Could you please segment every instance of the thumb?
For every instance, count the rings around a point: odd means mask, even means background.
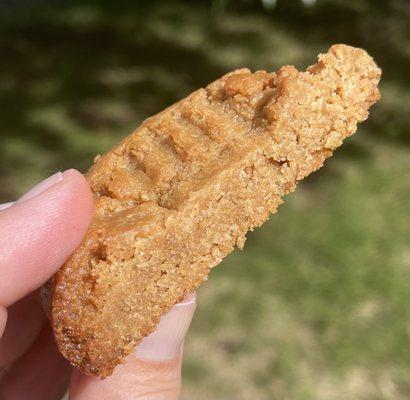
[[[196,306],[196,298],[194,294],[186,297],[183,301],[172,308],[169,313],[163,316],[155,331],[144,339],[133,353],[127,357],[124,364],[117,367],[112,375],[103,380],[97,377],[88,377],[76,370],[73,375],[70,388],[70,400],[106,400],[110,399],[123,400],[175,400],[179,398],[181,383],[181,374],[182,354],[184,338],[191,322]]]
[[[81,242],[91,220],[93,204],[91,191],[86,180],[78,171],[69,170],[62,173],[58,173],[50,177],[29,191],[12,205],[0,211],[0,305],[9,306],[36,289],[51,277]]]

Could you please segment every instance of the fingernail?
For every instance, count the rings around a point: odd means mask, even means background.
[[[13,202],[10,202],[6,203],[0,204],[0,211],[3,210],[4,210],[10,207],[14,204]]]
[[[41,193],[55,184],[63,180],[63,175],[61,172],[57,172],[44,180],[38,184],[28,191],[23,195],[16,201],[16,204],[31,199]]]
[[[134,354],[140,359],[154,361],[163,361],[173,359],[180,355],[185,336],[188,330],[196,308],[196,298],[195,294],[190,294],[184,298],[184,300],[173,307],[166,315],[162,316],[160,321],[155,331],[145,338],[136,349]]]

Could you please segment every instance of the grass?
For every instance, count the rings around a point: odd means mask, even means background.
[[[410,357],[408,348],[410,329],[408,302],[410,295],[410,223],[410,189],[409,126],[407,113],[410,103],[408,20],[410,10],[407,2],[398,0],[387,2],[321,0],[314,7],[304,7],[296,1],[279,1],[274,9],[265,9],[256,1],[226,2],[150,2],[136,6],[121,2],[70,2],[56,7],[46,2],[5,7],[0,14],[0,143],[3,149],[0,164],[0,201],[10,201],[39,180],[57,170],[74,167],[85,170],[95,154],[107,150],[145,118],[233,68],[272,69],[289,62],[302,69],[314,61],[315,53],[326,50],[332,42],[345,42],[366,48],[383,68],[382,101],[372,111],[370,118],[323,169],[302,183],[264,227],[249,234],[244,252],[236,251],[211,273],[208,283],[199,290],[199,307],[186,343],[182,399],[251,399],[328,400],[345,399],[397,400],[410,398]]]

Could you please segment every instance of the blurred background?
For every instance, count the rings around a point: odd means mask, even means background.
[[[408,304],[410,297],[410,134],[408,117],[410,109],[410,2],[406,0],[376,1],[367,0],[163,1],[54,1],[2,0],[0,10],[0,202],[10,201],[51,173],[71,167],[86,171],[96,153],[105,152],[146,118],[232,69],[243,67],[273,70],[286,63],[302,69],[315,62],[316,55],[335,43],[341,42],[365,48],[383,69],[380,103],[371,110],[370,118],[321,171],[308,178],[263,227],[249,235],[244,252],[236,251],[210,274],[210,279],[199,291],[199,308],[187,339],[182,399],[266,399],[313,400],[356,399],[410,399],[410,314]]]

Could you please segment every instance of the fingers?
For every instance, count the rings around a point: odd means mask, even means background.
[[[24,399],[37,400],[59,400],[63,395],[68,385],[71,369],[68,363],[58,352],[54,343],[50,326],[47,323],[29,351],[16,361],[6,372],[2,377],[0,381],[0,399],[9,400],[20,400]]]
[[[8,310],[8,317],[5,331],[0,341],[0,368],[10,363],[22,355],[30,346],[34,342],[46,320],[45,314],[42,308],[42,304],[39,292],[36,291],[12,305]]]
[[[179,398],[181,377],[180,376],[182,355],[179,355],[173,359],[160,362],[153,362],[140,360],[134,356],[128,358],[126,364],[118,367],[113,375],[103,380],[96,377],[89,377],[81,376],[77,370],[73,374],[69,399],[72,400],[109,400],[113,399],[120,400],[175,400]]]
[[[96,377],[88,377],[83,375],[78,371],[74,372],[70,387],[70,400],[106,400],[110,399],[123,400],[143,400],[176,400],[179,396],[181,381],[182,348],[184,339],[195,311],[196,305],[195,295],[190,295],[182,302],[173,307],[169,313],[162,317],[155,332],[144,339],[133,354],[129,355],[124,364],[117,367],[112,375],[103,380]]]
[[[61,175],[57,174],[37,186],[8,208],[0,210],[0,304],[8,306],[37,288],[53,275],[80,243],[86,231],[91,220],[92,208],[92,195],[88,184],[83,176],[75,170],[68,170]]]

